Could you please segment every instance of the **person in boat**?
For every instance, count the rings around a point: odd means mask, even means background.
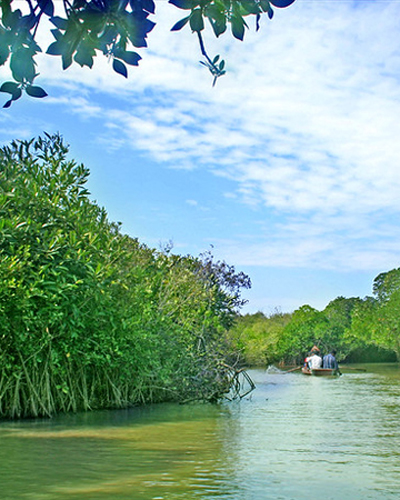
[[[307,365],[309,369],[318,369],[322,367],[322,359],[320,355],[320,351],[318,347],[314,346],[311,351],[311,355],[307,358]]]
[[[323,357],[323,362],[322,367],[327,369],[331,369],[338,370],[338,363],[336,357],[336,350],[332,349],[328,354]]]

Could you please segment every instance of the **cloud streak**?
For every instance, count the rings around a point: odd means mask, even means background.
[[[331,2],[298,1],[285,11],[277,11],[273,22],[264,22],[260,33],[248,32],[244,44],[225,38],[215,42],[210,33],[210,54],[219,51],[228,61],[228,74],[211,90],[209,75],[196,63],[198,51],[195,37],[187,32],[177,35],[167,31],[181,15],[161,2],[158,7],[161,24],[150,38],[151,49],[127,82],[112,74],[103,61],[92,71],[73,70],[62,74],[56,67],[59,61],[46,62],[44,74],[49,85],[65,85],[61,97],[49,99],[48,106],[64,104],[72,113],[84,120],[102,120],[104,127],[96,139],[101,147],[117,152],[127,148],[137,151],[168,167],[187,170],[206,169],[211,175],[231,180],[236,189],[224,195],[255,211],[264,223],[246,239],[234,231],[230,240],[220,239],[220,252],[240,264],[291,267],[313,266],[330,269],[376,269],[396,265],[400,242],[396,219],[400,214],[400,142],[398,138],[400,131],[400,47],[397,22],[400,12],[399,2],[336,2],[334,10]]]

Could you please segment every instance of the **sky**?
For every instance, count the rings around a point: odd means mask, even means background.
[[[188,27],[177,33],[169,30],[186,13],[162,0],[156,0],[156,26],[148,37],[149,48],[138,50],[143,58],[138,68],[129,68],[129,80],[113,72],[108,62],[99,57],[92,70],[76,66],[62,72],[60,58],[46,56],[38,59],[40,75],[36,81],[50,94],[46,99],[23,98],[0,112],[0,145],[15,139],[29,139],[42,134],[59,132],[70,145],[71,157],[90,168],[89,188],[93,199],[107,210],[110,220],[122,222],[122,231],[157,249],[172,241],[175,253],[197,255],[211,249],[216,259],[223,260],[251,276],[252,289],[242,294],[249,301],[242,312],[290,312],[306,304],[320,310],[338,296],[362,298],[371,294],[373,279],[380,273],[400,266],[400,0],[298,0],[287,9],[276,9],[273,19],[263,18],[258,33],[251,19],[243,43],[226,34],[216,40],[208,26],[203,35],[210,55],[219,54],[226,62],[227,73],[212,88],[212,77],[199,62],[201,56],[197,40]],[[8,69],[1,68],[0,81],[8,79]],[[43,48],[52,41],[42,32]]]

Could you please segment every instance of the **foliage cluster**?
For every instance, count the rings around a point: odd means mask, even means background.
[[[5,92],[11,96],[3,107],[8,107],[21,96],[23,91],[33,97],[42,98],[47,95],[44,89],[33,84],[38,74],[36,70],[36,56],[43,51],[37,40],[37,33],[43,20],[49,20],[53,27],[50,31],[55,40],[47,47],[46,54],[61,57],[63,70],[67,69],[74,63],[92,68],[96,54],[102,54],[112,62],[113,70],[124,77],[128,77],[127,65],[138,66],[141,56],[136,50],[147,47],[147,37],[156,24],[148,18],[155,13],[156,5],[155,0],[63,0],[57,3],[53,0],[0,0],[0,65],[9,64],[14,81],[4,82],[0,88],[0,92]],[[171,31],[178,31],[188,24],[193,32],[197,34],[202,54],[205,58],[204,64],[212,73],[214,80],[225,73],[225,62],[216,55],[212,60],[207,54],[202,35],[207,19],[211,25],[215,36],[220,36],[230,24],[233,37],[243,41],[245,30],[248,26],[244,18],[255,15],[257,29],[259,28],[261,15],[266,13],[271,20],[273,13],[272,5],[281,8],[291,5],[295,0],[168,0],[171,5],[189,11],[188,15],[173,26]]]
[[[276,313],[268,317],[261,313],[242,316],[228,334],[233,347],[241,352],[241,363],[248,365],[264,365],[273,363],[290,364],[300,364],[313,345],[317,345],[325,354],[333,348],[337,350],[339,360],[372,361],[400,360],[400,268],[379,274],[375,279],[372,286],[373,296],[368,296],[363,299],[339,297],[329,303],[323,311],[319,311],[306,304],[290,314]]]
[[[289,313],[284,313],[277,311],[268,317],[261,312],[253,314],[247,314],[239,317],[234,325],[227,333],[229,345],[233,356],[239,354],[239,361],[241,365],[252,366],[261,366],[268,365],[279,359],[278,342],[285,326],[290,322],[292,315]]]
[[[0,150],[0,417],[50,415],[56,412],[94,408],[125,407],[133,404],[170,400],[215,399],[229,388],[228,369],[224,364],[223,334],[231,324],[243,302],[240,295],[241,289],[251,286],[249,278],[223,262],[215,262],[210,252],[198,257],[173,255],[169,248],[164,251],[151,249],[134,239],[122,234],[118,225],[109,221],[106,212],[91,200],[85,186],[89,173],[84,166],[68,159],[68,149],[60,136],[47,136],[29,141],[16,141]]]

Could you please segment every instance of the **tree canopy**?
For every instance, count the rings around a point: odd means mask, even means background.
[[[155,12],[157,3],[153,0],[62,0],[58,2],[51,0],[0,0],[0,65],[8,64],[11,70],[13,81],[4,82],[0,87],[0,91],[9,94],[10,98],[3,107],[8,107],[25,93],[32,97],[42,98],[47,95],[45,90],[33,82],[39,74],[35,57],[44,50],[47,55],[60,57],[64,71],[74,64],[92,68],[96,55],[101,54],[112,61],[113,70],[124,77],[128,77],[127,65],[138,66],[141,56],[136,50],[147,47],[147,39],[155,24],[151,17]],[[247,26],[246,18],[254,17],[256,21],[256,29],[259,30],[261,17],[265,15],[271,20],[274,14],[273,7],[283,8],[292,4],[296,0],[169,0],[170,5],[186,11],[186,15],[170,29],[177,32],[187,25],[198,38],[201,52],[204,58],[202,62],[212,73],[214,81],[225,73],[225,63],[218,55],[212,58],[207,53],[202,34],[206,21],[210,24],[214,34],[217,38],[229,29],[235,39],[243,40]],[[50,21],[53,40],[47,48],[39,46],[36,35],[46,19]]]
[[[255,314],[242,316],[232,329],[227,332],[228,338],[235,352],[239,353],[241,362],[245,365],[262,365],[274,363],[301,363],[313,345],[317,345],[324,354],[332,349],[336,349],[339,361],[400,361],[400,267],[380,274],[375,279],[372,284],[373,296],[368,296],[362,299],[358,297],[347,298],[340,296],[333,300],[321,312],[308,305],[304,305],[292,313],[285,314],[275,313],[268,317],[259,312]]]
[[[46,136],[30,141],[15,141],[0,151],[0,417],[50,415],[56,412],[94,408],[123,407],[139,403],[163,401],[214,400],[229,390],[232,371],[226,363],[224,335],[244,303],[240,292],[251,285],[249,277],[223,262],[215,262],[209,251],[198,257],[174,255],[170,248],[156,251],[121,233],[119,225],[109,221],[105,210],[90,200],[86,185],[89,169],[68,158],[68,148],[60,136]]]

